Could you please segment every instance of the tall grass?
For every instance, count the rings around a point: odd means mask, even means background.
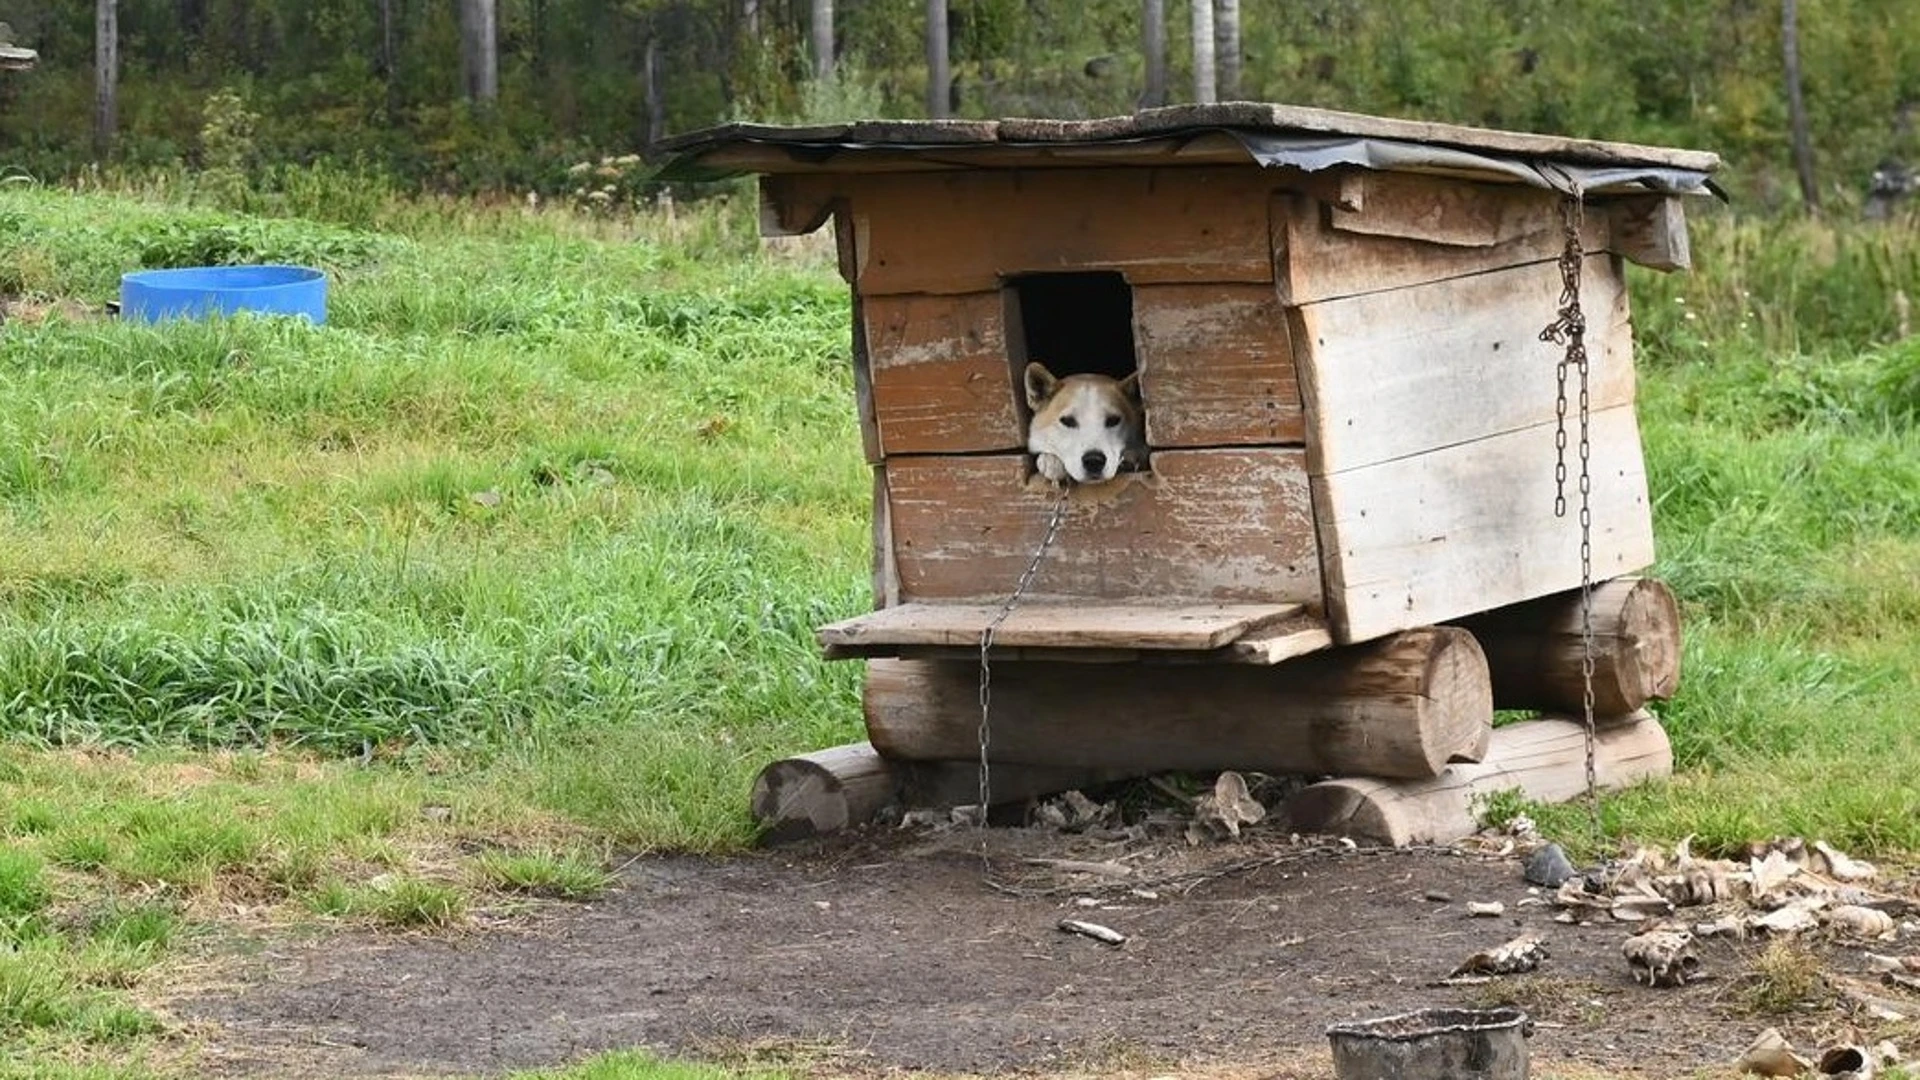
[[[747,838],[741,793],[759,761],[857,733],[857,668],[817,660],[811,627],[866,606],[867,486],[853,428],[845,289],[824,263],[761,258],[738,200],[637,219],[591,218],[503,203],[350,199],[334,224],[201,208],[189,185],[125,195],[0,192],[0,243],[12,290],[43,299],[107,300],[122,269],[179,262],[288,258],[327,264],[335,285],[328,327],[251,319],[151,328],[83,318],[10,325],[0,340],[0,733],[46,745],[296,747],[360,762],[454,752],[531,797],[634,842],[723,847]],[[1695,224],[1695,274],[1633,277],[1661,574],[1681,593],[1688,623],[1685,688],[1666,710],[1684,777],[1619,802],[1619,829],[1656,834],[1701,826],[1685,811],[1766,785],[1783,794],[1732,798],[1750,811],[1709,831],[1729,843],[1772,818],[1796,818],[1867,846],[1920,848],[1920,831],[1812,779],[1850,775],[1892,785],[1915,753],[1894,703],[1911,693],[1920,561],[1920,345],[1903,335],[1904,291],[1920,271],[1912,230],[1706,215]],[[313,190],[288,188],[269,212],[325,206]]]

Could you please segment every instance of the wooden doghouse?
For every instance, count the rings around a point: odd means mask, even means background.
[[[761,173],[763,232],[789,236],[834,223],[841,272],[854,290],[854,372],[862,434],[874,477],[874,612],[821,629],[828,655],[867,660],[867,744],[771,766],[755,799],[763,819],[794,832],[829,828],[899,794],[930,801],[968,790],[978,754],[980,640],[1045,536],[1056,495],[1025,454],[1024,364],[1041,359],[1057,373],[1140,374],[1149,468],[1078,489],[1029,593],[995,633],[991,754],[998,798],[1017,798],[1095,778],[1173,769],[1248,769],[1351,777],[1294,800],[1296,826],[1346,829],[1400,842],[1462,831],[1467,794],[1508,785],[1565,797],[1554,785],[1586,732],[1536,727],[1492,733],[1494,707],[1579,709],[1580,453],[1590,462],[1591,576],[1621,581],[1596,592],[1597,711],[1615,722],[1602,740],[1602,781],[1623,782],[1669,768],[1665,736],[1639,706],[1670,691],[1677,671],[1677,614],[1664,586],[1628,577],[1654,560],[1649,500],[1635,415],[1632,336],[1622,260],[1671,271],[1689,262],[1681,197],[1708,190],[1714,155],[1252,104],[1168,108],[1105,121],[882,122],[805,129],[732,125],[662,143],[671,176]],[[1589,364],[1584,385],[1541,329],[1560,317],[1573,266]]]

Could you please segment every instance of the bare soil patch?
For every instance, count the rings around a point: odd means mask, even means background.
[[[1437,852],[1334,852],[1271,839],[1202,846],[1106,843],[1031,830],[995,830],[959,832],[877,832],[736,858],[644,857],[625,867],[618,887],[596,902],[552,908],[512,930],[424,938],[349,931],[315,940],[278,939],[234,960],[234,984],[171,1003],[177,1015],[209,1032],[207,1065],[227,1075],[477,1075],[565,1063],[610,1048],[651,1047],[669,1055],[720,1056],[767,1044],[829,1046],[829,1070],[975,1072],[1243,1065],[1269,1076],[1326,1076],[1326,1025],[1429,1006],[1519,1003],[1538,1023],[1531,1051],[1556,1069],[1668,1077],[1731,1061],[1763,1026],[1778,1025],[1804,1047],[1833,1036],[1845,1018],[1830,1011],[1783,1021],[1740,1012],[1736,993],[1759,944],[1702,941],[1707,981],[1669,990],[1636,985],[1619,953],[1625,924],[1559,925],[1546,905],[1515,906],[1529,895],[1517,860]],[[1543,934],[1552,956],[1538,972],[1471,987],[1433,986],[1466,956],[1525,932]],[[1128,880],[1078,873],[1031,859],[1119,860],[1134,870]],[[1064,917],[1094,921],[1130,936],[1117,948],[1059,930]],[[1468,918],[1465,903],[1504,900],[1503,918]],[[1841,949],[1825,958],[1837,969],[1855,965],[1855,954]]]

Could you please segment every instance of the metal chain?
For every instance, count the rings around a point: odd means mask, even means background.
[[[1584,201],[1577,190],[1568,193],[1562,203],[1564,245],[1558,263],[1562,279],[1562,291],[1556,320],[1539,333],[1541,341],[1565,346],[1557,363],[1555,501],[1555,517],[1566,516],[1566,459],[1569,368],[1577,370],[1578,394],[1578,475],[1581,579],[1582,687],[1582,720],[1585,738],[1585,771],[1592,838],[1597,848],[1603,836],[1597,781],[1593,677],[1595,668],[1592,616],[1592,554],[1590,388],[1590,365],[1585,343],[1586,321],[1581,306],[1581,280],[1585,254],[1581,237],[1584,221]]]
[[[1000,627],[1013,612],[1036,576],[1044,556],[1055,540],[1069,504],[1069,488],[1063,484],[1058,488],[1050,519],[1044,536],[1013,591],[996,615],[982,631],[980,639],[980,676],[979,689],[980,719],[978,729],[979,762],[978,825],[986,826],[991,800],[989,753],[990,738],[991,676],[990,652],[995,635]]]

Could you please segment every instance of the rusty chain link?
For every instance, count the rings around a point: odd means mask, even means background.
[[[1045,555],[1055,540],[1068,507],[1069,487],[1063,483],[1058,488],[1050,519],[1042,540],[1011,594],[996,615],[983,630],[980,637],[980,675],[979,690],[980,718],[978,730],[979,762],[978,800],[979,826],[985,827],[991,802],[989,753],[990,739],[991,677],[990,652],[995,634],[1015,609],[1036,576]]]
[[[1556,320],[1540,332],[1540,341],[1564,346],[1556,365],[1555,517],[1566,516],[1568,382],[1570,369],[1577,371],[1578,477],[1581,579],[1582,687],[1582,720],[1585,737],[1585,768],[1590,824],[1596,848],[1603,835],[1597,784],[1592,605],[1592,524],[1591,501],[1590,364],[1585,342],[1586,322],[1581,306],[1581,280],[1585,254],[1581,235],[1584,227],[1584,199],[1576,189],[1566,194],[1561,205],[1564,243],[1558,263],[1563,285]]]

